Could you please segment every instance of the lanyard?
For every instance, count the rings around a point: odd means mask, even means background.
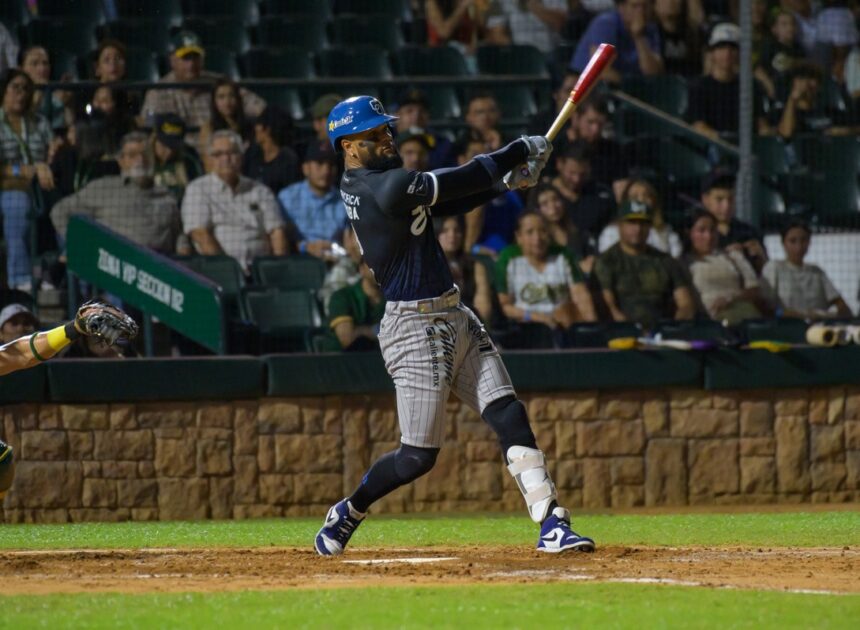
[[[22,116],[21,125],[22,134],[19,136],[12,128],[7,119],[5,112],[6,111],[0,110],[0,115],[4,124],[15,139],[19,146],[23,159],[24,164],[32,164],[33,162],[30,150],[26,142],[28,135],[26,118]]]

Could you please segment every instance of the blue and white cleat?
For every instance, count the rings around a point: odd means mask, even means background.
[[[549,553],[557,553],[569,550],[591,552],[595,551],[595,544],[593,540],[587,537],[581,536],[571,529],[569,511],[561,507],[556,507],[542,525],[537,550]]]
[[[323,526],[316,536],[314,546],[318,554],[326,556],[335,556],[342,555],[349,540],[366,515],[355,510],[346,498],[330,508]]]

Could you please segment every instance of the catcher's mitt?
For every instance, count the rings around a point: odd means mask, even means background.
[[[137,336],[139,330],[137,323],[121,310],[109,304],[95,300],[84,303],[78,310],[75,319],[75,327],[84,335],[98,337],[109,345],[113,345],[119,340],[130,340]]]

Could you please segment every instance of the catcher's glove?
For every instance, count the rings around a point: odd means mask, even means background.
[[[139,330],[137,323],[121,310],[111,305],[95,300],[91,300],[82,305],[77,312],[75,319],[75,328],[84,335],[98,337],[109,345],[113,345],[119,340],[130,340],[137,336]]]

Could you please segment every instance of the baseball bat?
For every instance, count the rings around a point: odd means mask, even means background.
[[[586,98],[604,70],[614,58],[616,53],[614,45],[602,43],[592,55],[587,65],[578,79],[567,100],[546,134],[547,138],[552,141],[562,128],[578,105]]]

